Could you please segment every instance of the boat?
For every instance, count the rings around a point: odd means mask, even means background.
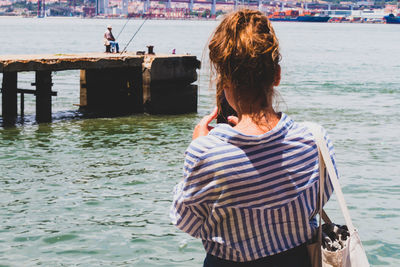
[[[396,16],[393,14],[389,14],[388,16],[384,16],[384,20],[385,20],[387,24],[400,24],[400,18],[399,14],[398,16]]]
[[[314,12],[304,12],[304,13],[300,15],[298,10],[287,10],[285,11],[278,11],[269,16],[270,21],[281,21],[302,22],[327,22],[330,18],[329,16],[321,15]]]
[[[328,22],[330,18],[329,16],[319,16],[303,15],[304,16],[299,16],[297,19],[297,21],[302,22]]]

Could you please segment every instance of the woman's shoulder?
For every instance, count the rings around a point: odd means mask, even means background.
[[[207,136],[202,136],[198,138],[197,138],[190,143],[185,153],[189,153],[195,157],[199,159],[203,159],[207,157],[207,155],[211,154],[216,150],[217,150],[222,147],[227,145],[227,143],[218,138],[212,134],[208,134]]]
[[[334,158],[334,147],[333,142],[330,137],[327,131],[323,126],[319,124],[314,122],[305,121],[303,122],[299,122],[294,124],[297,129],[301,129],[299,130],[302,131],[302,136],[306,138],[304,139],[311,140],[312,140],[314,144],[316,142],[316,138],[315,134],[321,134],[321,135],[324,139],[327,146],[330,151],[331,154]]]
[[[320,132],[324,137],[326,140],[329,139],[328,134],[325,128],[321,125],[315,122],[308,121],[305,121],[301,122],[295,122],[294,124],[298,129],[302,129],[304,134],[311,135],[311,136],[316,132]]]

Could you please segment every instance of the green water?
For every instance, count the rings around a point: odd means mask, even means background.
[[[81,119],[73,104],[79,102],[79,71],[66,71],[53,74],[54,89],[59,92],[53,103],[53,124],[34,124],[34,98],[27,97],[25,122],[14,128],[0,129],[0,266],[201,266],[204,254],[201,242],[177,230],[170,224],[168,216],[173,187],[181,178],[183,153],[190,141],[193,127],[200,118],[212,109],[215,95],[209,88],[207,71],[200,74],[199,113],[173,116],[137,115],[115,118]],[[276,23],[275,27],[281,43],[283,78],[279,91],[281,95],[279,108],[298,121],[311,120],[324,125],[334,142],[343,190],[354,222],[358,228],[372,266],[400,266],[400,233],[399,228],[400,206],[400,150],[400,65],[398,50],[400,26],[391,25]],[[0,54],[43,53],[66,53],[102,50],[101,37],[105,27],[109,22],[105,20],[0,18],[0,24],[5,35],[10,37],[0,49]],[[148,21],[129,50],[143,50],[146,44],[154,44],[156,52],[168,53],[175,47],[178,53],[190,52],[200,58],[206,42],[217,22]],[[132,20],[119,41],[125,43],[141,22]],[[328,205],[328,213],[339,222],[343,221],[334,198]],[[21,73],[19,88],[28,88],[34,73]],[[117,34],[126,21],[113,19],[114,30]]]

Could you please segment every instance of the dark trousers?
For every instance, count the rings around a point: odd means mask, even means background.
[[[270,256],[269,256],[252,261],[244,262],[236,262],[222,259],[217,257],[210,254],[207,254],[206,258],[205,258],[203,267],[311,267],[310,259],[309,259],[306,245],[304,244],[289,250]]]

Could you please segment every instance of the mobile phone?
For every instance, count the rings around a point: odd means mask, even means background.
[[[237,116],[237,114],[235,110],[230,106],[225,97],[224,95],[219,101],[221,101],[220,105],[221,109],[217,117],[217,123],[228,123],[228,119],[227,121],[228,116]]]

